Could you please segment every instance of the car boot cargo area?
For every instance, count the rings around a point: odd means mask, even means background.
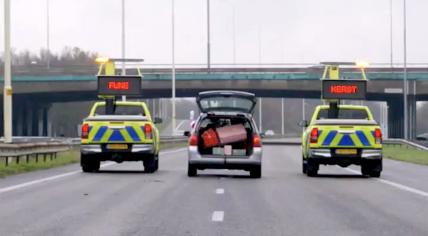
[[[252,154],[252,145],[253,129],[248,119],[244,117],[222,117],[210,116],[203,119],[198,129],[198,150],[201,155],[213,155],[236,156],[248,156]]]

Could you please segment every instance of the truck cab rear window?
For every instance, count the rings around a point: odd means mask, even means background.
[[[368,120],[369,118],[366,110],[360,109],[345,109],[341,108],[343,109],[339,109],[338,117],[335,119],[363,119]],[[318,120],[327,119],[331,119],[328,114],[328,109],[321,109],[318,114],[317,119]]]
[[[117,105],[115,106],[114,115],[136,115],[145,116],[144,110],[143,107],[139,106],[121,105]],[[95,113],[95,115],[106,115],[105,112],[105,106],[103,105],[99,106],[97,106]]]

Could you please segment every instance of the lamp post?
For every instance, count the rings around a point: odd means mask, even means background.
[[[403,80],[403,92],[404,112],[404,138],[408,140],[408,111],[407,96],[408,92],[407,83],[407,17],[406,4],[406,0],[403,0],[403,18],[404,22],[403,27],[403,33],[404,53],[404,59]]]
[[[11,59],[10,36],[10,0],[4,0],[4,32],[5,30],[4,39],[4,45],[5,49],[4,58],[4,94],[3,92],[4,98],[4,143],[12,143],[12,95],[11,72]]]
[[[47,30],[46,32],[47,36],[46,34],[47,54],[47,68],[49,71],[50,67],[50,7],[49,0],[46,0],[46,24]]]
[[[211,68],[210,48],[211,44],[210,46],[210,0],[207,0],[207,68],[209,73]]]
[[[174,0],[172,0],[172,9],[171,7],[172,15],[172,42],[172,135],[175,135],[176,115],[176,105],[175,101],[176,97],[175,78],[176,73],[175,70],[175,11]]]

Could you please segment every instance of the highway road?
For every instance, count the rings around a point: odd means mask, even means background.
[[[202,170],[197,178],[186,177],[187,160],[185,149],[169,150],[161,153],[160,171],[154,174],[141,173],[142,163],[106,164],[100,173],[82,173],[78,165],[71,165],[59,168],[14,176],[0,180],[0,235],[247,235],[424,235],[428,235],[428,167],[389,160],[385,160],[383,176],[379,179],[360,177],[359,168],[321,167],[319,178],[309,178],[301,173],[300,146],[264,146],[263,175],[262,179],[251,179],[245,171]]]

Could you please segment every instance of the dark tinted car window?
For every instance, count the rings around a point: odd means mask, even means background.
[[[339,111],[337,119],[368,119],[368,115],[366,111],[366,110],[361,109],[355,110],[357,109],[339,109]],[[329,119],[328,114],[328,109],[322,109],[318,114],[317,120],[325,119]]]
[[[119,105],[115,107],[115,110],[114,115],[140,115],[144,116],[144,110],[142,106],[136,105]],[[101,106],[99,106],[96,108],[95,115],[105,115],[105,106],[103,105]]]

